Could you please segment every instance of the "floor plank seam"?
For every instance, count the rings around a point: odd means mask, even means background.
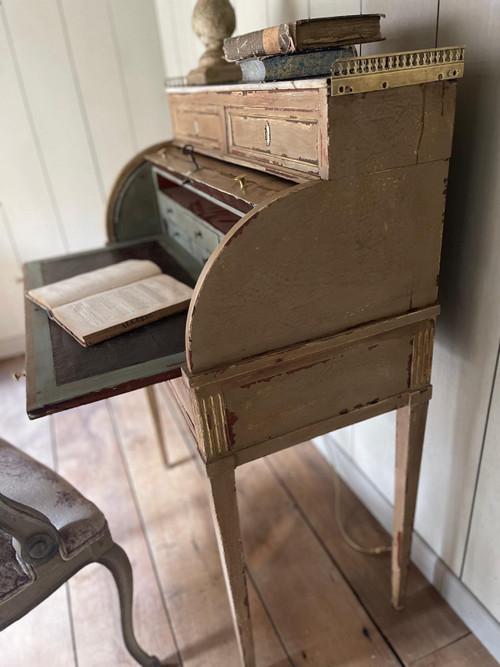
[[[264,459],[265,463],[237,470],[236,483],[249,559],[246,568],[259,666],[344,665],[394,664],[409,667],[440,665],[492,666],[498,663],[488,655],[475,634],[463,624],[458,625],[436,596],[420,585],[415,571],[411,605],[401,616],[392,613],[384,588],[389,559],[352,558],[332,519],[332,475],[316,448],[306,444]],[[22,364],[22,357],[0,364],[0,385],[4,408],[4,437],[55,470],[69,475],[73,484],[90,483],[91,492],[108,485],[110,470],[119,469],[119,492],[98,502],[98,506],[126,494],[128,523],[122,509],[116,516],[131,554],[136,554],[137,597],[134,612],[137,627],[156,648],[163,665],[234,667],[237,663],[237,649],[228,614],[213,623],[214,609],[228,611],[226,592],[220,585],[222,578],[215,575],[215,546],[201,488],[206,481],[205,466],[180,409],[165,384],[158,384],[160,415],[174,463],[166,468],[160,461],[160,446],[152,428],[151,414],[140,391],[128,401],[117,397],[101,405],[103,410],[85,410],[28,423],[24,408],[22,383],[13,383],[11,375]],[[103,622],[116,630],[118,620],[114,586],[96,586],[93,572],[60,586],[58,599],[24,618],[2,633],[1,665],[60,665],[66,667],[129,664],[119,632],[103,633]],[[369,544],[384,538],[368,507],[342,482],[342,505],[349,530]],[[212,555],[198,581],[189,588],[189,599],[176,595],[179,582],[175,566],[184,559],[184,552],[168,553],[164,563],[165,536],[169,543],[186,546],[187,558],[197,556],[210,542]],[[189,521],[202,530],[189,545],[189,529],[183,539],[177,539],[178,515],[170,501],[187,490],[197,497],[190,505]],[[290,561],[302,563],[296,580],[281,576],[283,554],[291,553]],[[265,514],[272,506],[251,495],[266,490],[280,506],[269,522]],[[345,609],[335,595],[324,594],[327,574],[339,588]],[[171,487],[170,479],[175,489],[162,500],[156,497],[153,485]],[[376,643],[376,651],[364,650],[357,628]],[[80,471],[79,456],[88,452],[91,465]],[[91,623],[96,605],[105,613],[100,623]],[[206,608],[199,596],[216,595],[215,604]],[[301,601],[306,613],[296,613],[292,596]],[[321,620],[321,631],[312,637],[310,631],[316,627],[310,618]],[[105,473],[99,478],[88,477],[94,466]],[[295,529],[302,538],[286,542]],[[262,525],[269,533],[270,550],[263,550],[268,541]],[[210,622],[205,628],[206,609],[211,610]],[[93,447],[102,436],[105,448]],[[312,651],[300,652],[304,641]],[[163,518],[174,521],[158,525]],[[116,520],[112,506],[110,520]],[[344,640],[349,648],[342,653]]]
[[[77,644],[74,624],[73,617],[71,597],[70,584],[68,580],[65,584],[67,604],[69,617],[70,628],[70,632],[73,649],[74,657],[74,667],[78,667],[79,665]]]
[[[343,579],[347,584],[358,602],[365,611],[393,655],[400,665],[404,667],[404,663],[400,658],[393,646],[370,613],[363,604],[359,596],[353,588],[322,540],[308,520],[302,509],[291,493],[286,485],[276,474],[274,469],[271,464],[271,472],[292,502],[304,522],[319,543],[329,559],[338,570]],[[266,614],[271,619],[271,624],[291,664],[294,664],[285,646],[282,641],[281,636],[268,610],[260,591],[257,586],[247,565],[247,571],[257,594],[262,604]],[[184,443],[192,455],[194,459],[198,471],[203,478],[206,476],[201,468],[201,463],[193,450],[192,441],[187,442],[183,437]],[[165,406],[171,414],[173,408],[171,400],[162,385],[161,390]],[[266,457],[265,462],[270,467],[270,463]]]
[[[245,569],[248,577],[251,582],[271,625],[282,648],[291,666],[294,667],[294,663],[288,651],[284,641],[268,608],[263,597],[259,588],[248,566],[246,564]]]
[[[121,437],[111,401],[106,401],[114,435],[116,439],[129,485],[131,493],[136,509],[151,563],[162,604],[170,630],[176,651],[179,664],[182,667],[183,660],[166,598],[162,586],[156,561],[144,518],[142,510],[136,491],[128,461],[125,453]]]
[[[330,560],[334,565],[360,605],[364,610],[400,665],[404,667],[405,663],[401,659],[391,642],[379,625],[372,614],[365,606],[361,598],[331,553],[322,538],[308,519],[300,504],[281,477],[272,462],[267,457],[263,460],[286,494],[292,502],[294,507],[304,522],[307,527],[316,539]]]
[[[421,656],[416,660],[411,662],[410,665],[414,665],[423,660],[427,659],[436,654],[452,646],[458,642],[463,641],[467,637],[473,634],[472,632],[468,631],[464,635],[460,636],[438,648],[428,654]]]
[[[72,644],[74,659],[74,667],[78,667],[79,663],[77,642],[72,607],[70,584],[70,581],[66,581],[64,585],[66,594],[66,599],[69,621],[71,642]],[[49,428],[52,459],[52,466],[55,471],[59,473],[59,458],[54,415],[49,415]]]

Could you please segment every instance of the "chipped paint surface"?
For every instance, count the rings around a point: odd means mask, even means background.
[[[229,439],[230,444],[234,446],[235,440],[235,436],[233,428],[238,420],[238,418],[236,414],[225,407],[226,420]]]

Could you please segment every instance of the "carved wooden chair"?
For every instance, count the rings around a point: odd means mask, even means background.
[[[139,664],[150,667],[161,665],[157,658],[146,654],[140,647],[134,635],[132,616],[133,582],[130,562],[122,548],[113,542],[105,517],[99,509],[56,473],[0,438],[0,631],[23,616],[46,598],[84,566],[97,561],[110,570],[118,587],[123,635],[127,649]]]

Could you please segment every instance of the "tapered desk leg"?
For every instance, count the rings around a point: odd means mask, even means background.
[[[396,444],[395,499],[392,550],[392,604],[398,610],[403,606],[410,556],[413,526],[424,437],[428,405],[428,401],[415,405],[402,408],[397,411]]]
[[[234,470],[230,470],[210,479],[211,491],[211,503],[214,523],[230,604],[243,667],[255,667],[254,648],[248,598],[247,586],[237,504]]]
[[[165,465],[168,466],[169,464],[167,448],[167,445],[161,424],[161,420],[157,397],[154,389],[154,385],[150,385],[146,387],[147,396],[153,419],[156,434],[162,453]]]

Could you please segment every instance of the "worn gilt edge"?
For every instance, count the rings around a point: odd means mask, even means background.
[[[208,461],[225,456],[229,453],[229,448],[228,429],[224,402],[222,394],[218,392],[202,395],[197,394],[195,400],[197,404],[197,414],[199,418],[200,433],[198,438],[203,448],[206,460]]]
[[[411,387],[417,387],[430,383],[433,353],[434,333],[435,327],[432,321],[429,326],[417,332],[414,339],[413,348],[411,379]]]
[[[334,96],[359,93],[436,81],[457,79],[462,77],[464,72],[464,58],[465,48],[461,46],[382,54],[360,57],[341,59],[332,63],[332,75],[330,87],[330,94]]]
[[[316,362],[325,356],[329,356],[333,350],[371,337],[417,324],[426,320],[434,320],[441,310],[438,304],[401,315],[358,326],[352,329],[319,339],[295,345],[289,347],[259,355],[251,359],[200,373],[190,373],[184,366],[183,373],[191,388],[196,389],[211,386],[225,387],[237,384],[248,376],[256,376],[269,374],[274,369],[281,371],[286,368],[287,370],[301,366],[305,363]]]

